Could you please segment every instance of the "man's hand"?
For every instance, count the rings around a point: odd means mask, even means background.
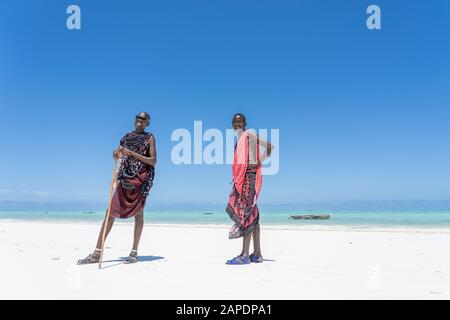
[[[121,146],[120,148],[119,146],[119,152],[122,154],[129,156],[133,156],[133,154],[134,152],[127,148]]]
[[[119,150],[113,150],[113,159],[118,160],[120,157],[121,156]]]
[[[266,159],[262,159],[261,161],[261,159],[257,161],[257,165],[258,169],[260,167],[262,167],[262,162]]]

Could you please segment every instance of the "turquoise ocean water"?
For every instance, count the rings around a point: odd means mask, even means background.
[[[261,223],[269,225],[318,226],[343,226],[366,227],[417,227],[450,228],[450,211],[265,211],[261,213]],[[0,220],[11,220],[34,221],[67,222],[85,222],[100,223],[104,217],[105,211],[86,212],[76,211],[0,211]],[[168,224],[217,224],[232,225],[231,221],[225,211],[219,212],[210,212],[208,213],[200,211],[145,211],[145,220],[147,223]],[[331,214],[331,218],[327,220],[293,220],[288,218],[294,214],[322,214],[324,213]],[[122,220],[122,221],[132,223],[134,219]]]

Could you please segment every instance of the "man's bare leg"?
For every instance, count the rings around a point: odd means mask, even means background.
[[[144,216],[142,212],[140,214],[135,216],[135,217],[134,238],[132,250],[137,252],[143,229],[144,225]]]
[[[143,229],[144,223],[144,216],[142,211],[140,214],[135,216],[135,220],[134,235],[133,247],[131,251],[129,256],[126,261],[128,263],[134,263],[138,262],[138,248]]]
[[[243,236],[243,241],[242,250],[240,255],[234,258],[227,261],[226,264],[236,265],[237,264],[246,264],[250,263],[249,252],[252,235],[253,232]]]
[[[97,263],[100,259],[102,243],[103,232],[105,227],[105,220],[104,220],[99,234],[97,243],[96,248],[93,253],[92,253],[85,258],[80,260],[78,260],[77,264],[86,264]],[[112,228],[115,218],[111,216],[110,216],[107,223],[106,233],[105,236],[105,241],[107,237]]]
[[[254,250],[253,254],[257,257],[261,257],[262,255],[261,251],[260,238],[260,226],[259,222],[258,222],[253,232],[253,242]]]
[[[99,234],[97,243],[96,248],[97,251],[100,251],[102,246],[102,241],[103,233],[105,226],[105,220],[103,223]],[[111,230],[115,220],[115,218],[111,216],[110,215],[108,220],[105,237],[105,242],[108,235]]]
[[[249,255],[250,244],[252,236],[252,233],[249,233],[243,237],[243,246],[241,254],[241,256],[248,257]]]

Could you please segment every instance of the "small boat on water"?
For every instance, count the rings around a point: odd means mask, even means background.
[[[211,215],[214,213],[210,212],[204,212],[202,214],[207,215]]]
[[[303,215],[293,215],[288,219],[299,220],[325,220],[330,218],[332,216],[329,214],[321,214],[313,215],[309,214],[305,214]]]
[[[95,211],[83,211],[85,212],[81,212],[84,214],[95,214]]]

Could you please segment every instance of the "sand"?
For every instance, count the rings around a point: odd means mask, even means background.
[[[131,265],[125,264],[120,259],[128,255],[132,242],[133,224],[119,224],[114,226],[106,245],[104,269],[99,270],[97,265],[76,266],[76,261],[90,253],[93,248],[100,226],[96,224],[77,223],[23,222],[0,221],[0,299],[450,299],[450,230],[428,229],[360,229],[321,227],[288,227],[262,226],[262,244],[265,261],[260,264],[229,266],[223,263],[240,252],[241,240],[227,240],[228,226],[150,225],[145,226],[140,248],[141,262]]]

